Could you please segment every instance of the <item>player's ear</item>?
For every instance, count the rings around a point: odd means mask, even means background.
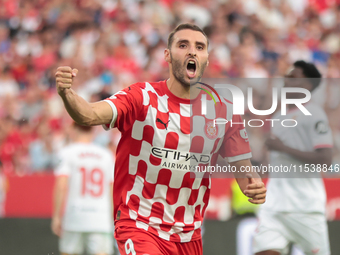
[[[170,51],[167,47],[164,51],[164,60],[169,63],[171,63],[171,60]]]
[[[207,60],[207,65],[205,66],[209,66],[209,60]]]

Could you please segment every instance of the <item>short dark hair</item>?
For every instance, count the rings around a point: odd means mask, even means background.
[[[168,42],[167,46],[169,50],[170,49],[172,45],[173,41],[174,34],[179,31],[187,29],[200,32],[206,37],[208,45],[209,45],[209,41],[207,36],[203,30],[199,27],[196,25],[188,23],[184,23],[179,25],[169,34],[168,38]]]
[[[302,60],[298,60],[300,61],[296,61],[293,65],[297,68],[301,68],[305,77],[308,78],[313,87],[312,90],[312,91],[317,88],[320,84],[322,75],[321,74],[313,63],[308,63]]]

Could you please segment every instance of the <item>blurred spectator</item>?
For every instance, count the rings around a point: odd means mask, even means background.
[[[16,159],[15,155],[17,150],[21,147],[21,142],[20,135],[17,128],[15,124],[15,120],[13,119],[9,116],[6,117],[2,118],[2,120],[0,123],[0,131],[1,129],[0,136],[1,145],[0,148],[0,157],[3,164],[3,169],[5,174],[6,173],[15,172]]]
[[[49,171],[53,170],[57,163],[56,154],[56,149],[54,148],[53,139],[52,133],[49,127],[45,124],[40,126],[38,130],[38,139],[37,139],[29,145],[29,155],[30,153],[32,171],[36,172],[40,172],[49,170]]]
[[[44,103],[41,91],[36,87],[31,87],[26,92],[21,104],[21,115],[20,117],[24,119],[31,120],[37,119],[41,114],[43,109],[43,103]]]
[[[8,66],[6,66],[2,68],[0,75],[0,97],[9,96],[13,97],[17,97],[19,94],[19,86],[18,84],[13,77]]]

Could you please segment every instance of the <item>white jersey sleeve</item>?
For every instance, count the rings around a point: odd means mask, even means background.
[[[70,153],[72,152],[66,147],[59,151],[58,155],[57,156],[57,165],[54,171],[54,174],[57,176],[69,176],[72,170],[71,168],[71,164],[70,160],[72,156]]]

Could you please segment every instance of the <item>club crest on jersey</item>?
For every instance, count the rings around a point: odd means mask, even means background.
[[[209,121],[211,122],[207,122],[204,127],[204,131],[206,136],[210,139],[215,139],[217,137],[218,133],[218,128],[216,124],[215,126],[213,121]]]
[[[323,121],[318,121],[315,125],[315,129],[318,134],[324,134],[328,133],[328,127],[327,123],[326,123]]]
[[[248,135],[245,129],[241,129],[243,130],[240,130],[240,136],[247,142],[249,142]]]

